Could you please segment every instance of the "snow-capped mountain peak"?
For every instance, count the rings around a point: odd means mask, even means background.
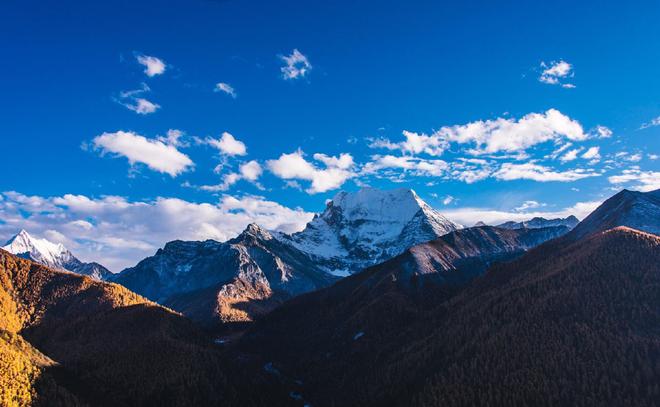
[[[66,270],[90,276],[97,279],[105,279],[112,274],[104,267],[97,263],[83,263],[72,254],[65,246],[60,243],[55,243],[43,238],[36,238],[29,234],[26,230],[23,229],[9,240],[2,248],[7,251],[18,256],[52,268]]]
[[[356,192],[339,192],[328,203],[323,213],[313,219],[303,231],[289,236],[278,236],[327,266],[330,271],[344,270],[355,272],[363,268],[397,255],[413,245],[434,239],[461,227],[452,222],[427,204],[411,189],[380,190],[372,188],[364,188]]]
[[[63,245],[51,242],[45,239],[41,239],[35,238],[29,234],[26,230],[23,229],[8,241],[2,248],[7,251],[13,254],[27,256],[40,263],[51,267],[64,268],[60,266],[71,259],[72,255]]]
[[[327,208],[340,208],[345,219],[350,221],[355,220],[361,220],[404,222],[409,221],[422,207],[427,206],[417,195],[413,190],[403,188],[387,191],[380,190],[369,187],[365,187],[354,193],[342,192],[337,193],[330,202]],[[323,215],[327,215],[329,211],[326,209]]]
[[[245,229],[237,238],[238,239],[247,237],[251,237],[259,239],[267,240],[271,240],[273,237],[270,232],[255,223],[250,223]]]

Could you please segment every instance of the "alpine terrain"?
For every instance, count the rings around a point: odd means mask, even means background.
[[[65,270],[92,277],[98,280],[107,280],[112,274],[107,268],[95,262],[85,263],[76,258],[72,253],[61,244],[57,244],[44,239],[38,239],[33,237],[26,230],[22,230],[9,240],[2,249],[23,258],[29,259],[46,266],[57,269]]]
[[[249,321],[268,312],[283,301],[294,296],[328,286],[339,278],[393,257],[413,245],[437,238],[460,227],[423,202],[410,188],[387,191],[365,188],[355,193],[340,192],[328,203],[325,211],[313,219],[302,232],[291,235],[267,231],[255,224],[249,225],[239,236],[224,243],[211,240],[200,242],[170,241],[154,255],[123,271],[113,280],[146,297],[177,310],[206,325],[221,322]]]
[[[660,225],[658,191],[644,193],[625,190],[610,198],[568,234],[550,229],[506,229],[479,227],[456,231],[437,240],[414,247],[394,259],[347,278],[330,287],[291,300],[252,326],[239,345],[242,352],[258,356],[286,378],[296,378],[285,382],[310,405],[455,406],[492,405],[653,405],[660,397],[660,333],[657,328],[660,321],[660,237],[656,234]],[[523,253],[523,249],[546,240],[541,244]],[[506,250],[515,243],[522,248]],[[482,274],[466,282],[465,277]]]
[[[511,221],[503,223],[496,227],[510,229],[533,228],[538,228],[556,226],[565,226],[572,230],[580,221],[574,216],[572,215],[565,218],[546,219],[542,217],[536,217],[526,221],[519,222],[515,222]]]

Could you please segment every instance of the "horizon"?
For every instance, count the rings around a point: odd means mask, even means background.
[[[367,185],[385,191],[405,185],[450,219],[464,225],[574,215],[581,219],[603,201],[623,189],[650,191],[660,188],[660,91],[659,4],[650,1],[640,14],[640,5],[560,2],[550,8],[526,3],[459,5],[383,2],[377,8],[366,3],[342,2],[320,5],[292,2],[290,12],[267,2],[202,1],[161,3],[116,1],[90,5],[81,1],[65,1],[52,8],[34,2],[12,0],[3,5],[0,39],[7,63],[0,65],[5,177],[0,185],[0,237],[10,238],[21,229],[67,247],[83,261],[96,261],[116,272],[151,254],[169,240],[228,240],[253,222],[265,228],[290,233],[300,229],[339,191],[354,192]]]
[[[462,224],[456,221],[462,228],[481,227],[485,226],[494,227],[510,222],[519,222],[538,219],[549,220],[565,220],[573,217],[581,221],[589,215],[594,210],[605,201],[594,203],[594,208],[588,207],[579,208],[583,211],[579,216],[565,211],[559,212],[521,212],[513,213],[486,211],[480,212],[484,217],[484,219],[490,218],[493,222],[487,222],[480,219],[473,224]],[[59,245],[65,249],[71,251],[70,248],[66,247],[62,242],[49,241],[47,237],[40,235],[34,235],[24,228],[22,228],[5,241],[5,245],[9,245],[17,237],[23,233],[27,234],[31,239],[45,240],[49,243]],[[128,265],[117,270],[109,270],[111,273],[116,274],[139,263],[143,258],[139,257],[133,263],[131,259],[124,259]],[[240,235],[252,225],[256,225],[262,229],[262,226],[258,222],[249,222],[244,229],[237,234],[219,242],[224,242]],[[389,190],[376,190],[380,192],[387,192],[403,190],[415,193],[414,189],[401,187]],[[298,230],[290,232],[280,232],[290,234],[304,230],[312,219],[311,219]],[[622,189],[605,200],[624,192],[638,192],[626,189]],[[164,247],[166,243],[184,239],[172,239],[156,249],[159,250]],[[86,262],[94,262],[99,263],[96,259],[82,259]],[[362,187],[359,191],[366,189],[376,189],[368,186]],[[475,211],[469,210],[469,216],[474,216]],[[218,240],[210,238],[208,239],[200,239],[196,241],[207,240]],[[314,217],[321,214],[321,211],[313,214]],[[342,193],[346,193],[346,191],[339,191],[335,196]],[[269,231],[275,231],[275,229],[271,229],[263,228]],[[448,216],[448,219],[455,222],[455,220]],[[329,204],[331,200],[327,200],[326,207]],[[648,192],[660,191],[660,189],[657,190]],[[71,253],[75,256],[77,253]]]

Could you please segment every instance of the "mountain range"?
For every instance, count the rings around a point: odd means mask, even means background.
[[[457,231],[461,226],[449,220],[418,197],[414,191],[403,188],[387,191],[365,188],[354,193],[340,192],[327,203],[326,209],[312,220],[303,231],[290,235],[265,230],[253,223],[238,236],[225,242],[207,241],[171,241],[154,255],[115,275],[97,263],[82,263],[62,245],[31,237],[25,230],[12,238],[4,248],[10,252],[48,266],[119,283],[133,291],[182,313],[204,326],[251,321],[269,312],[287,299],[328,286],[339,279],[399,255],[411,247]],[[481,267],[475,266],[471,273],[463,273],[462,278],[469,279],[483,271],[491,259],[518,254],[544,241],[540,238],[534,245],[517,241],[501,248],[501,253],[489,253],[490,239],[474,241],[471,259],[479,258],[480,245],[484,245]],[[537,218],[524,222],[503,224],[498,228],[515,229],[559,227],[536,236],[556,237],[575,226],[576,217],[549,220]],[[488,229],[492,235],[508,239],[503,233]],[[455,267],[449,260],[446,267]]]
[[[176,241],[168,243],[153,256],[143,260],[134,267],[124,270],[112,280],[153,300],[178,310],[195,320],[208,325],[218,321],[227,322],[248,321],[269,311],[284,300],[293,296],[327,286],[338,279],[311,261],[307,255],[294,247],[283,243],[258,225],[251,224],[238,237],[222,243],[216,241],[192,242]]]
[[[339,279],[397,255],[413,245],[437,238],[461,227],[446,218],[423,201],[410,189],[382,191],[371,188],[365,188],[355,193],[340,192],[329,202],[324,212],[314,218],[303,231],[290,235],[266,231],[255,224],[249,225],[238,237],[222,243],[211,240],[200,242],[170,241],[154,255],[115,276],[113,280],[144,296],[173,308],[201,323],[249,321],[268,312],[288,298],[327,286]]]
[[[32,237],[26,230],[22,230],[13,237],[1,248],[8,252],[52,268],[65,270],[92,277],[99,280],[104,280],[110,277],[112,274],[107,268],[95,262],[85,263],[76,258],[72,253],[61,244],[57,244],[44,239],[40,239]]]
[[[496,226],[500,228],[511,229],[534,228],[538,228],[554,226],[565,226],[572,229],[580,222],[575,216],[572,215],[565,218],[548,219],[541,217],[535,217],[529,220],[519,222],[509,221]]]
[[[192,405],[313,406],[564,405],[655,405],[660,397],[660,276],[660,204],[658,191],[644,193],[624,190],[607,200],[573,229],[567,226],[507,228],[484,226],[455,230],[411,247],[339,280],[323,259],[303,250],[295,237],[276,235],[251,224],[241,235],[227,242],[170,242],[154,256],[121,274],[133,278],[154,296],[167,292],[166,300],[202,322],[220,308],[229,322],[253,313],[260,317],[235,331],[206,330],[195,322],[124,287],[37,263],[0,250],[0,405],[95,406],[183,406]],[[378,237],[365,232],[364,246],[378,253],[387,252]]]
[[[623,191],[608,200],[570,232],[522,253],[490,263],[480,253],[472,263],[470,255],[471,242],[492,239],[491,254],[499,253],[506,243],[543,229],[508,230],[485,227],[465,229],[412,248],[400,256],[345,279],[328,288],[294,298],[252,326],[239,343],[241,352],[259,356],[281,373],[285,383],[311,405],[327,406],[336,405],[425,406],[448,405],[653,405],[660,395],[657,385],[660,374],[660,272],[660,245],[657,191],[646,193]],[[462,275],[476,269],[482,274],[466,282]],[[447,268],[447,258],[456,265]]]

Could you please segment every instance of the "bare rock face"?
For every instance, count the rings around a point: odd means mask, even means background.
[[[200,242],[187,242],[179,241],[169,242],[153,256],[143,260],[134,267],[125,270],[118,275],[115,281],[153,300],[177,310],[202,323],[249,321],[255,317],[269,311],[282,301],[292,296],[328,285],[337,279],[315,265],[304,253],[275,239],[272,234],[252,223],[239,236],[224,243],[211,240]]]

